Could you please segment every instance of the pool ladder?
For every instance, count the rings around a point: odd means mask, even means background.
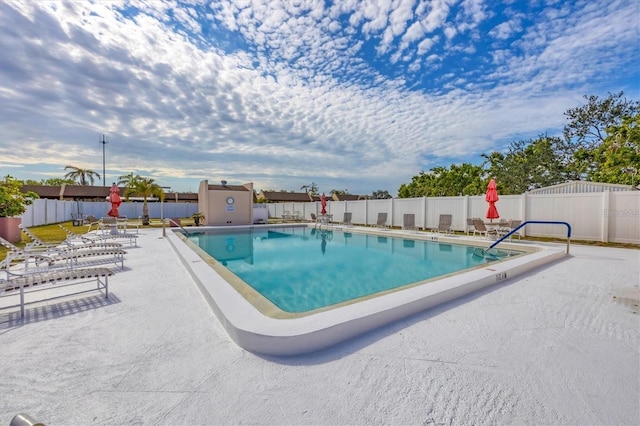
[[[506,239],[528,224],[554,224],[563,225],[567,227],[567,241],[566,254],[569,254],[570,246],[571,230],[572,230],[571,226],[568,222],[558,221],[545,221],[531,220],[524,222],[510,231],[488,247],[488,249],[479,249],[478,254],[474,248],[474,255],[496,259],[498,257],[488,251],[493,248]]]
[[[185,234],[189,235],[191,233],[188,231],[179,223],[170,218],[166,218],[165,220],[169,220],[167,221],[171,224],[172,223],[180,228]]]

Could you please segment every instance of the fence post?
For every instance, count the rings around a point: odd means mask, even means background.
[[[462,219],[464,227],[461,229],[466,232],[467,226],[467,219],[470,218],[469,213],[469,208],[470,198],[468,195],[464,196],[463,215]]]
[[[427,197],[425,196],[426,197],[422,197],[422,229],[425,230],[427,229]]]
[[[394,225],[394,210],[395,205],[394,198],[390,198],[389,201],[389,214],[390,226],[393,227]]]
[[[608,242],[609,238],[608,234],[609,222],[610,200],[610,192],[608,189],[602,192],[602,203],[603,207],[601,217],[601,242]]]
[[[527,216],[527,194],[526,192],[521,195],[521,215],[520,215],[523,221],[524,222],[525,222],[530,219]],[[522,230],[521,235],[522,237],[526,237],[526,227],[523,227]]]
[[[364,201],[365,205],[364,208],[365,226],[369,225],[368,220],[368,205],[369,207],[368,201],[366,198]]]

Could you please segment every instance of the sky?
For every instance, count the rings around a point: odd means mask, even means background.
[[[627,99],[640,100],[640,7],[636,1],[594,0],[583,1],[405,0],[287,0],[90,1],[0,0],[0,157],[0,175],[35,180],[64,177],[66,165],[95,170],[107,185],[130,173],[148,177],[173,191],[197,193],[199,182],[239,184],[253,182],[255,190],[283,190],[300,192],[302,186],[315,184],[321,193],[339,189],[355,195],[384,190],[395,196],[399,187],[424,170],[464,163],[482,164],[482,154],[504,150],[513,142],[545,135],[560,136],[567,121],[565,111],[585,104],[584,95],[606,96],[623,91]]]

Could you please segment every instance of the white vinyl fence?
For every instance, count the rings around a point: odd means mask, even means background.
[[[596,193],[558,194],[529,194],[501,196],[496,206],[503,219],[557,221],[568,222],[572,228],[572,239],[622,243],[640,244],[640,191],[608,192]],[[328,213],[333,215],[333,222],[341,222],[345,212],[352,212],[352,224],[375,225],[380,211],[388,214],[387,224],[396,227],[401,227],[404,213],[415,213],[416,225],[424,229],[437,229],[439,214],[453,214],[453,228],[458,231],[466,231],[466,218],[484,218],[488,205],[482,196],[460,196],[456,197],[430,197],[403,199],[345,201],[328,201],[327,206]],[[28,227],[71,220],[73,214],[93,215],[98,218],[105,216],[111,207],[109,202],[81,202],[38,199],[33,203],[21,217],[24,225]],[[165,203],[151,202],[148,205],[150,218],[173,218],[188,217],[198,211],[198,203]],[[321,209],[320,202],[266,204],[270,218],[280,218],[286,213],[297,214],[306,220],[311,220],[311,213],[318,215]],[[521,235],[565,238],[567,230],[565,226],[530,224],[521,230]],[[142,217],[142,202],[123,202],[119,208],[120,215],[132,218]]]
[[[27,209],[21,217],[23,225],[27,227],[57,223],[71,220],[73,215],[79,214],[92,215],[98,218],[104,217],[111,208],[111,204],[107,202],[68,201],[37,199]],[[149,218],[182,218],[190,216],[198,211],[198,203],[168,203],[148,202]],[[127,202],[123,201],[118,210],[121,216],[131,218],[137,218],[142,216],[143,202]]]
[[[558,194],[529,194],[501,196],[496,205],[501,218],[519,220],[558,221],[570,223],[572,229],[572,239],[608,242],[640,244],[640,191],[606,192],[596,193]],[[402,199],[344,201],[328,201],[327,206],[327,213],[333,215],[333,222],[341,222],[346,211],[352,213],[352,223],[360,225],[375,225],[380,211],[388,214],[387,224],[396,227],[402,227],[404,213],[414,213],[417,226],[424,229],[436,229],[440,214],[453,214],[453,230],[466,231],[466,218],[484,218],[489,205],[482,196],[460,196],[458,197],[430,197]],[[306,220],[311,220],[311,213],[318,215],[321,209],[320,202],[286,203],[268,204],[269,217],[276,218],[283,217],[286,211],[292,214],[297,213]],[[521,235],[526,236],[563,238],[567,236],[566,226],[530,224],[521,229]]]

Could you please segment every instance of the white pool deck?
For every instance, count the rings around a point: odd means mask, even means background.
[[[454,424],[640,424],[640,315],[637,301],[640,282],[640,250],[571,245],[571,255],[540,268],[384,326],[321,351],[293,357],[260,356],[239,347],[227,333],[161,230],[143,229],[136,248],[128,249],[124,269],[109,280],[110,299],[95,292],[28,306],[23,320],[17,310],[0,312],[0,425],[8,425],[15,414],[24,413],[48,425],[216,425],[239,424],[282,425]]]

